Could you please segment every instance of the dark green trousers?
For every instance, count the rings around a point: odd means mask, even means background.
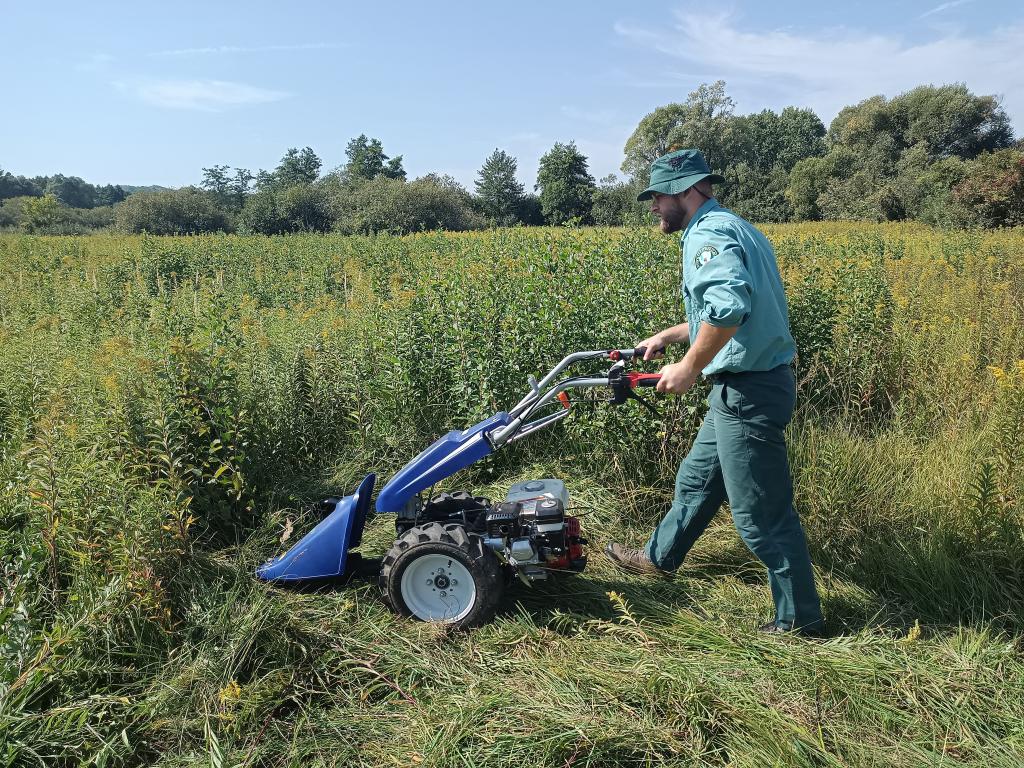
[[[796,627],[815,627],[823,621],[803,528],[793,505],[792,482],[783,431],[791,418],[795,402],[795,381],[791,366],[784,365],[769,371],[723,374],[715,378],[709,400],[709,410],[692,447],[678,470],[673,504],[646,546],[653,563],[669,571],[678,568],[700,534],[704,531],[724,501],[728,498],[735,526],[745,544],[766,566],[778,621]]]

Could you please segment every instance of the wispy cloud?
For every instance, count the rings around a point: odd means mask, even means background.
[[[1024,111],[1024,68],[1019,66],[1019,52],[1024,46],[1024,26],[1019,25],[972,37],[951,32],[922,43],[909,43],[894,35],[845,29],[799,34],[783,30],[753,31],[742,29],[733,15],[678,10],[671,30],[656,30],[620,23],[614,27],[619,36],[639,47],[657,51],[680,62],[675,76],[680,77],[678,100],[703,80],[725,79],[742,109],[787,104],[813,107],[826,122],[844,106],[880,92],[890,96],[922,84],[964,82],[977,93],[1004,95],[1007,112]],[[668,74],[666,66],[658,72],[662,81]]]
[[[343,47],[341,44],[333,43],[318,42],[316,43],[288,44],[253,46],[244,46],[226,45],[207,47],[186,48],[158,51],[149,54],[155,57],[181,57],[211,55],[226,55],[264,53],[306,51],[335,49]]]
[[[142,101],[162,108],[217,112],[237,107],[274,102],[288,97],[287,93],[241,83],[216,80],[165,80],[161,81],[146,81],[135,84],[115,83],[116,87],[134,92]]]
[[[945,11],[975,1],[973,0],[952,0],[949,2],[945,2],[921,14],[918,18],[922,19]]]

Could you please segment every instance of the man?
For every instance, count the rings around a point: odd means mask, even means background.
[[[769,633],[795,632],[819,637],[825,630],[804,533],[795,509],[784,434],[795,404],[795,380],[791,365],[796,350],[788,325],[788,308],[773,249],[761,231],[716,202],[711,185],[725,180],[711,172],[699,150],[681,149],[653,162],[650,185],[637,198],[650,201],[663,233],[682,232],[683,287],[687,321],[657,333],[638,345],[647,347],[646,360],[661,356],[661,349],[688,340],[690,347],[680,361],[662,367],[659,392],[681,395],[688,391],[701,373],[712,382],[709,409],[691,449],[678,470],[673,504],[642,550],[630,550],[613,541],[605,552],[620,567],[647,574],[668,574],[680,566],[683,559],[727,498],[736,527],[745,544],[766,565],[777,616],[760,630]]]

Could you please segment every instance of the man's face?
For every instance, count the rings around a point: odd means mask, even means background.
[[[687,212],[681,199],[690,192],[687,189],[687,193],[676,195],[668,195],[654,192],[652,196],[650,210],[652,214],[657,215],[660,219],[660,230],[666,234],[677,232],[683,229],[687,216]]]

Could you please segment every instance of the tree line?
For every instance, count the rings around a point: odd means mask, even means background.
[[[753,221],[774,222],[827,219],[885,221],[914,219],[941,226],[1012,226],[1024,224],[1024,143],[1015,139],[1009,118],[995,96],[972,94],[965,85],[922,86],[889,99],[877,95],[841,110],[827,129],[813,110],[793,107],[738,116],[722,81],[699,86],[682,102],[661,106],[642,119],[624,146],[623,179],[611,174],[595,182],[587,158],[573,142],[557,143],[540,158],[536,182],[530,191],[517,178],[517,158],[498,148],[482,163],[471,192],[448,175],[431,174],[409,181],[401,156],[387,156],[380,140],[362,134],[347,143],[345,164],[326,173],[312,147],[288,149],[274,169],[256,171],[219,164],[203,170],[198,186],[130,192],[121,186],[94,187],[76,177],[23,177],[0,171],[0,228],[42,232],[80,231],[111,226],[125,232],[176,234],[217,231],[265,234],[296,232],[403,233],[434,229],[459,230],[521,225],[628,225],[649,222],[646,206],[634,200],[645,184],[651,161],[677,147],[697,147],[728,182],[715,191],[724,204]]]
[[[61,175],[28,177],[14,175],[0,168],[0,229],[26,229],[30,231],[85,231],[108,227],[114,222],[113,208],[127,198],[133,188],[116,185],[93,185],[78,177]]]

